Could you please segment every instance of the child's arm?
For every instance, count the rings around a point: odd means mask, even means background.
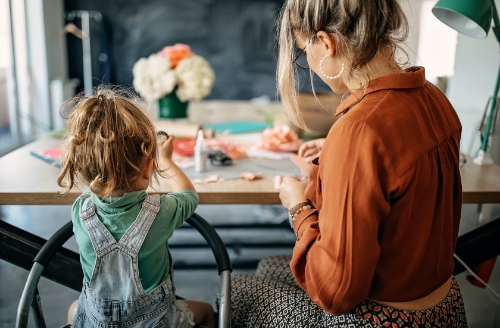
[[[174,192],[178,192],[186,189],[196,191],[193,185],[189,179],[185,174],[172,160],[174,136],[163,136],[159,142],[158,140],[159,164],[158,162],[160,170],[165,170],[169,177],[175,181],[171,185]]]

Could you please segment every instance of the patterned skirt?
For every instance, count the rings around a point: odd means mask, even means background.
[[[467,327],[463,301],[456,280],[452,278],[452,285],[446,298],[439,305],[424,311],[412,311],[400,310],[373,302],[369,300],[365,300],[348,313],[343,315],[336,315],[326,312],[315,304],[296,282],[291,272],[289,265],[291,256],[275,256],[264,259],[259,263],[256,274],[242,274],[234,275],[232,279],[231,314],[232,328],[245,327],[281,327],[285,328],[324,327],[339,327],[343,328],[368,327],[389,327],[393,328],[402,327]]]

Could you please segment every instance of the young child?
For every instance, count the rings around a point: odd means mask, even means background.
[[[200,326],[215,327],[216,317],[210,303],[175,299],[172,264],[167,243],[175,228],[180,227],[194,211],[198,203],[198,196],[191,182],[182,171],[172,160],[174,136],[162,136],[158,142],[155,128],[138,104],[126,91],[117,92],[105,87],[95,89],[95,95],[87,97],[76,97],[64,103],[60,112],[67,120],[69,136],[64,146],[62,170],[57,181],[59,186],[65,188],[59,193],[66,194],[74,187],[85,186],[89,188],[74,202],[72,209],[73,228],[80,253],[80,258],[84,274],[84,287],[75,308],[72,327],[187,327]],[[164,195],[149,195],[146,191],[153,178],[159,179],[168,177],[174,192]]]

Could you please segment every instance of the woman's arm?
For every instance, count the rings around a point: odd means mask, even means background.
[[[319,181],[312,192],[322,199],[322,206],[319,211],[312,210],[302,213],[296,220],[294,226],[298,238],[292,255],[291,268],[298,283],[320,307],[331,313],[338,314],[346,313],[368,296],[371,286],[380,251],[379,243],[377,239],[379,226],[390,210],[388,187],[392,183],[386,179],[394,174],[386,174],[392,168],[383,146],[378,137],[370,128],[363,125],[337,122],[338,126],[331,132],[324,146],[319,162]],[[342,142],[328,142],[328,140],[342,140]]]

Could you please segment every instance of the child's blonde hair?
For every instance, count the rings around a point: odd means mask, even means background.
[[[79,95],[65,102],[61,107],[61,115],[67,120],[68,136],[63,147],[62,170],[57,179],[58,186],[66,188],[60,194],[67,194],[75,184],[75,180],[80,180],[89,185],[91,191],[100,197],[109,196],[111,192],[117,190],[125,192],[132,191],[134,187],[134,183],[139,177],[144,164],[149,159],[157,159],[156,131],[155,127],[139,105],[139,99],[134,93],[123,88],[104,86],[94,88],[92,96]],[[160,172],[156,160],[153,160],[153,177]]]

